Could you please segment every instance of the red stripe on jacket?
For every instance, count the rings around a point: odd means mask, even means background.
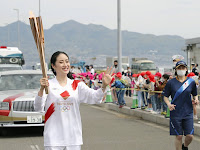
[[[55,111],[55,107],[53,102],[48,109],[45,115],[45,124],[46,122],[53,113]]]
[[[79,80],[74,80],[72,84],[73,91],[74,89],[75,91],[77,87],[79,82],[81,81]]]

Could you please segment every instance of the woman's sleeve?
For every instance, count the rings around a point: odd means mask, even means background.
[[[106,89],[104,93],[102,90],[102,88],[101,88],[97,90],[92,89],[88,87],[85,83],[81,82],[79,82],[78,87],[78,97],[79,103],[95,104],[101,103],[104,96],[107,90]]]
[[[37,95],[35,98],[34,105],[34,109],[36,112],[40,112],[44,111],[45,103],[47,98],[47,94],[45,94],[45,90],[42,97],[41,97]]]

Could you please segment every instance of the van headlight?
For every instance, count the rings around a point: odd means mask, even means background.
[[[0,102],[0,110],[9,110],[9,103],[7,102]]]
[[[18,58],[10,58],[10,63],[18,63]]]

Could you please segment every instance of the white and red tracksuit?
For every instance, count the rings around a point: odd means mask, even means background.
[[[84,83],[77,80],[72,80],[67,77],[67,85],[64,87],[60,86],[60,85],[56,78],[49,80],[49,94],[47,95],[44,94],[43,97],[36,96],[35,101],[35,111],[43,111],[45,107],[45,116],[44,139],[44,146],[64,146],[81,145],[83,144],[82,135],[82,129],[81,118],[79,108],[80,103],[85,103],[92,104],[101,103],[105,92],[103,93],[102,89],[95,90],[91,89]]]

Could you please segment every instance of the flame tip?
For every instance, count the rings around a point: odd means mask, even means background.
[[[32,11],[30,9],[29,14],[30,17],[28,18],[33,18],[34,16],[34,15]]]

